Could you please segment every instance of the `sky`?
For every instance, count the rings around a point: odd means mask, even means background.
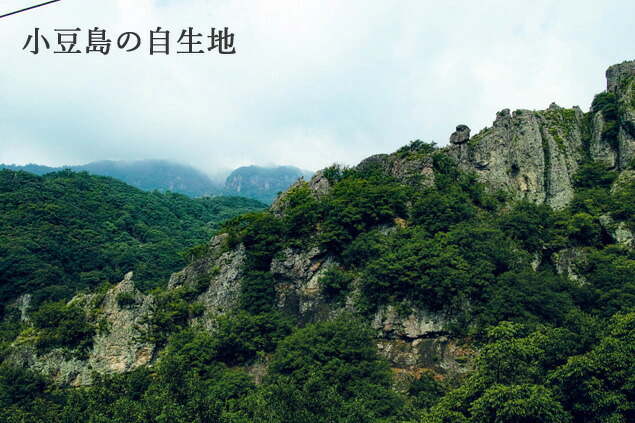
[[[496,112],[505,108],[546,109],[552,101],[564,107],[578,105],[586,112],[595,94],[606,88],[604,72],[609,65],[635,59],[635,4],[631,0],[606,2],[577,0],[453,1],[368,0],[61,0],[56,3],[0,19],[0,163],[60,165],[82,164],[98,160],[166,159],[192,165],[212,175],[244,165],[291,165],[314,171],[334,163],[353,165],[371,154],[391,152],[415,139],[446,145],[457,124],[467,124],[474,134],[493,122]],[[220,54],[217,49],[200,54],[176,54],[185,47],[177,43],[182,29],[207,36],[213,27],[234,34],[235,54]],[[58,29],[79,29],[77,47],[85,51],[79,54],[56,54]],[[110,54],[85,53],[89,29],[103,29],[112,42]],[[159,28],[170,31],[170,54],[149,55],[149,32]],[[125,52],[115,45],[120,34],[131,31],[140,34],[142,44],[137,51]],[[45,1],[41,0],[0,0],[0,15]],[[31,54],[35,28],[50,41],[50,47]],[[207,48],[210,38],[200,37]]]

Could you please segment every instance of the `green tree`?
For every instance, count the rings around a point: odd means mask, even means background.
[[[293,388],[298,393],[288,398],[277,397],[276,401],[279,401],[302,414],[319,416],[322,410],[332,410],[333,401],[348,409],[345,415],[356,407],[374,417],[385,417],[398,414],[404,402],[390,387],[391,382],[390,373],[387,363],[380,359],[370,337],[368,330],[351,319],[342,318],[331,322],[304,326],[281,342],[270,365],[268,378],[265,387],[273,387],[274,390],[283,385]],[[319,421],[312,417],[309,421]]]
[[[33,327],[40,331],[37,338],[36,345],[39,349],[46,350],[61,347],[66,347],[78,350],[84,352],[92,346],[92,338],[95,333],[95,326],[87,322],[87,317],[83,309],[77,304],[72,303],[67,305],[62,300],[61,302],[47,303],[41,306],[32,316]]]

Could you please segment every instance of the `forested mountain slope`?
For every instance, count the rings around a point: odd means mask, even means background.
[[[553,106],[543,111],[500,112],[492,127],[471,138],[468,128],[460,124],[446,149],[415,140],[394,153],[370,157],[353,168],[333,166],[316,173],[309,181],[300,180],[276,199],[268,211],[243,214],[225,223],[212,241],[192,251],[192,263],[170,277],[167,287],[146,295],[136,289],[137,274],[129,275],[116,287],[78,296],[72,302],[44,304],[25,321],[7,319],[3,325],[0,375],[2,416],[20,421],[63,421],[73,415],[83,421],[346,422],[626,422],[635,420],[635,253],[632,246],[635,227],[635,174],[633,170],[635,62],[627,62],[608,69],[608,91],[595,97],[589,112]]]
[[[67,170],[41,176],[4,169],[0,174],[0,306],[28,292],[36,303],[48,300],[70,299],[77,291],[90,289],[107,282],[117,283],[126,272],[134,270],[138,277],[138,286],[145,290],[164,285],[170,274],[187,263],[187,257],[179,254],[209,239],[223,221],[243,212],[263,209],[265,205],[254,200],[236,197],[224,197],[192,199],[180,194],[144,192],[112,178],[101,177]]]

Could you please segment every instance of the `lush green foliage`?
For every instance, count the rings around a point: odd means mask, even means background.
[[[403,399],[390,388],[391,380],[387,363],[379,358],[368,331],[360,324],[349,318],[343,318],[333,322],[305,326],[281,342],[271,363],[264,389],[276,409],[273,421],[310,422],[326,421],[326,416],[343,421],[375,421],[383,417],[398,416],[403,406]]]
[[[571,317],[570,321],[560,328],[539,327],[531,333],[522,325],[503,323],[489,331],[490,341],[481,351],[474,371],[463,385],[438,402],[423,421],[430,422],[441,422],[452,416],[452,421],[471,422],[585,422],[630,421],[635,417],[635,397],[632,390],[634,363],[632,350],[635,331],[635,314],[615,314],[602,332],[592,318],[579,315]]]
[[[92,338],[95,332],[94,326],[88,323],[86,314],[80,305],[72,303],[67,305],[62,301],[60,302],[46,303],[39,308],[32,316],[33,327],[39,331],[36,342],[36,347],[42,350],[47,350],[60,347],[66,347],[79,350],[81,353],[92,345]]]
[[[612,195],[612,202],[610,203],[612,215],[614,218],[625,222],[627,226],[630,230],[635,230],[635,181],[631,179],[619,185]]]
[[[323,273],[319,281],[319,284],[325,297],[331,300],[342,300],[351,289],[354,278],[353,274],[350,272],[346,272],[336,268],[332,268]]]
[[[601,112],[604,120],[604,125],[602,129],[602,136],[603,140],[608,141],[613,147],[617,146],[617,137],[619,129],[618,98],[613,92],[603,92],[596,95],[592,103],[591,110],[593,112]]]
[[[294,328],[289,317],[276,312],[262,313],[255,315],[245,312],[240,312],[230,317],[224,316],[217,320],[218,329],[210,349],[214,354],[214,358],[218,361],[231,365],[250,363],[260,355],[273,352],[280,341],[290,334]]]
[[[286,193],[284,198],[285,214],[283,220],[283,224],[287,238],[303,240],[311,236],[315,231],[319,216],[318,213],[318,203],[313,196],[307,185],[301,185],[290,190]]]
[[[134,270],[137,284],[141,289],[149,289],[163,284],[171,272],[178,270],[187,262],[178,253],[208,240],[219,227],[219,223],[239,213],[265,207],[256,201],[238,198],[210,198],[192,199],[180,194],[143,192],[113,179],[66,171],[49,174],[41,177],[26,173],[1,170],[0,176],[0,301],[2,305],[26,292],[31,293],[35,304],[71,298],[76,291],[92,288],[106,281],[116,283],[129,271]]]
[[[360,234],[377,225],[391,223],[394,218],[407,216],[405,203],[407,189],[376,167],[370,166],[357,172],[352,172],[335,185],[322,205],[321,242],[328,250],[339,253]]]
[[[40,374],[6,365],[0,366],[0,420],[32,422],[168,422],[172,423],[209,422],[308,422],[337,421],[352,422],[394,421],[394,417],[407,415],[405,399],[390,388],[390,372],[386,362],[379,358],[367,330],[350,320],[308,326],[288,336],[290,326],[271,323],[284,321],[280,316],[251,316],[244,314],[219,322],[221,329],[217,335],[194,329],[187,329],[172,338],[153,373],[144,368],[125,375],[96,376],[91,387],[51,389]],[[278,345],[267,378],[257,387],[250,377],[241,370],[227,367],[224,362],[244,363],[243,353],[253,348],[271,352]],[[252,342],[247,349],[243,343],[234,351],[235,342]]]
[[[228,234],[226,249],[244,249],[245,256],[239,309],[210,321],[200,319],[203,308],[198,296],[210,285],[205,274],[192,287],[154,291],[156,301],[146,337],[164,348],[153,370],[141,369],[124,376],[98,377],[91,387],[72,389],[50,385],[37,374],[5,364],[0,367],[0,406],[0,421],[167,422],[460,422],[626,422],[635,420],[635,253],[627,246],[614,243],[605,228],[608,217],[628,228],[635,228],[635,183],[594,162],[582,163],[573,179],[577,193],[568,208],[559,211],[529,202],[507,202],[501,194],[488,192],[473,174],[467,174],[434,146],[416,141],[396,153],[395,160],[423,160],[435,171],[433,179],[388,176],[375,161],[350,170],[336,165],[324,171],[332,189],[318,196],[302,183],[285,194],[276,211],[248,213],[228,221],[221,229]],[[445,316],[447,333],[478,351],[471,370],[462,378],[444,381],[427,371],[397,392],[388,363],[379,356],[370,330],[363,323],[388,304],[406,316],[415,308]],[[289,254],[315,248],[334,265],[318,276],[318,298],[337,310],[355,304],[356,316],[345,315],[330,322],[304,325],[276,308],[277,290],[286,283],[271,272],[273,260],[284,260]],[[94,329],[78,306],[61,302],[46,304],[33,316],[32,325],[6,322],[0,326],[0,355],[20,332],[23,339],[32,334],[41,348],[87,348]],[[612,98],[598,98],[593,107],[611,117]],[[205,258],[209,249],[198,246],[184,255],[191,260]],[[64,284],[45,287],[48,297],[65,297]],[[121,307],[134,307],[134,297],[122,295],[116,299]],[[209,332],[191,323],[204,320],[215,329]],[[20,386],[7,387],[13,377]],[[257,375],[258,385],[245,370]]]

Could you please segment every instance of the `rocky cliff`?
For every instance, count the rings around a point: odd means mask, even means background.
[[[142,335],[147,326],[147,319],[153,315],[154,297],[142,293],[135,288],[130,271],[122,281],[105,293],[76,296],[71,302],[83,306],[89,319],[98,325],[99,329],[93,338],[92,347],[86,357],[64,349],[56,349],[43,353],[35,349],[28,335],[20,337],[15,343],[16,347],[10,353],[7,361],[37,370],[60,383],[74,386],[90,384],[94,373],[122,373],[150,363],[156,358],[156,349],[153,343],[143,339]]]
[[[586,114],[579,107],[563,108],[553,104],[543,111],[517,110],[513,113],[506,109],[498,113],[492,126],[473,136],[467,126],[460,124],[450,138],[450,146],[439,151],[457,162],[464,171],[474,171],[491,190],[503,190],[514,200],[524,200],[563,209],[574,196],[574,173],[585,160],[599,161],[616,170],[630,168],[635,155],[635,62],[626,62],[608,69],[607,97],[616,110],[598,107]],[[138,336],[153,312],[153,297],[143,295],[134,288],[130,274],[121,283],[102,296],[88,295],[74,299],[100,310],[109,330],[95,336],[93,349],[86,360],[64,358],[59,351],[40,356],[27,348],[17,348],[12,359],[54,376],[60,381],[74,384],[89,383],[91,371],[123,372],[153,361],[157,358],[156,346]],[[394,368],[416,372],[427,366],[441,372],[463,372],[471,354],[446,337],[452,317],[441,311],[430,311],[414,306],[381,305],[368,320],[375,331],[379,351],[392,361]],[[329,320],[343,313],[356,313],[355,296],[359,295],[358,280],[353,281],[351,290],[342,301],[334,302],[327,299],[321,286],[322,277],[328,270],[342,267],[340,257],[311,243],[286,247],[274,257],[268,270],[275,282],[275,307],[294,316],[299,324]],[[203,314],[189,320],[192,325],[201,323],[210,330],[214,330],[214,317],[235,311],[240,305],[241,285],[247,256],[243,244],[230,248],[227,233],[212,238],[206,254],[170,278],[168,289],[190,288],[198,292],[194,301],[204,304]],[[373,156],[359,163],[358,169],[375,165],[404,184],[424,187],[434,185],[435,173],[432,157],[426,154],[405,154],[401,152]],[[333,185],[324,171],[319,171],[308,181],[298,180],[272,204],[271,212],[284,219],[289,193],[299,188],[307,188],[313,198],[318,200],[327,196]],[[571,248],[553,256],[557,271],[575,278],[575,263],[584,259],[580,249]],[[607,217],[600,222],[616,242],[631,246],[634,237],[627,229]],[[134,299],[127,305],[120,304],[116,299],[123,291]],[[388,233],[404,223],[396,220],[379,229]]]
[[[627,169],[635,156],[635,62],[626,62],[610,67],[607,71],[607,91],[615,103],[615,116],[607,116],[607,110],[593,110],[585,115],[579,107],[563,108],[553,104],[545,111],[518,110],[511,112],[507,109],[498,113],[492,126],[484,129],[474,136],[470,136],[470,128],[460,124],[450,138],[448,153],[466,170],[473,170],[493,189],[500,189],[512,195],[512,199],[524,199],[537,203],[545,203],[557,209],[565,207],[573,196],[573,186],[571,178],[581,160],[587,157],[619,170]],[[615,125],[615,136],[608,133],[609,126]]]
[[[470,138],[465,137],[457,138],[458,128],[448,153],[466,170],[473,170],[493,189],[500,189],[511,194],[516,199],[524,199],[538,203],[546,203],[555,208],[562,208],[570,201],[573,195],[571,176],[576,170],[583,153],[583,112],[578,108],[566,109],[553,104],[545,111],[518,110],[513,113],[506,109],[498,113],[492,127],[484,130]]]

